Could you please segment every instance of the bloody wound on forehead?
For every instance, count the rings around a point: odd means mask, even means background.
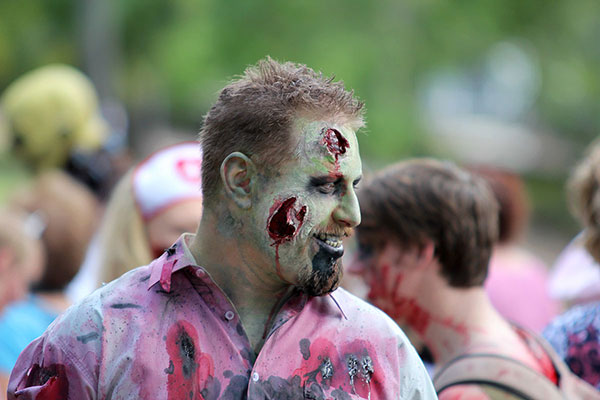
[[[324,134],[322,142],[327,148],[328,152],[335,157],[335,161],[337,164],[339,156],[345,154],[349,144],[348,140],[337,130],[332,128],[327,128]]]

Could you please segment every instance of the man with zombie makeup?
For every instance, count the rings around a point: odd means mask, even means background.
[[[98,290],[65,314],[39,339],[26,348],[12,374],[8,398],[36,398],[253,399],[436,399],[430,380],[415,351],[399,328],[385,314],[337,287],[341,277],[342,240],[361,220],[355,189],[362,173],[355,131],[362,126],[362,104],[339,84],[304,66],[288,63],[280,64],[268,58],[224,88],[206,117],[200,137],[203,151],[202,171],[203,215],[196,235],[185,234],[150,265],[136,269]]]
[[[434,381],[440,399],[587,399],[598,398],[593,388],[580,381],[586,387],[580,390],[581,386],[543,339],[504,320],[492,306],[483,287],[492,248],[497,240],[497,225],[498,207],[493,194],[482,178],[476,177],[448,162],[423,159],[402,162],[384,169],[360,190],[359,196],[363,212],[363,221],[357,232],[359,248],[352,270],[362,271],[370,287],[369,298],[397,321],[406,324],[429,348],[435,361],[436,371]]]

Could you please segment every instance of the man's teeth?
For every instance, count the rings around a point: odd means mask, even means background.
[[[342,246],[342,241],[338,236],[321,233],[322,234],[317,234],[316,237],[324,242],[330,246],[336,248],[338,248]]]

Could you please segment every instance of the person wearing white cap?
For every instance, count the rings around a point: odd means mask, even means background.
[[[108,282],[118,277],[130,269],[147,264],[153,259],[159,256],[178,239],[181,234],[187,232],[195,232],[202,215],[201,164],[201,152],[197,142],[184,142],[161,149],[152,154],[140,163],[122,179],[109,202],[101,231],[101,245],[103,249],[101,256],[101,277],[103,282]]]
[[[112,281],[131,269],[148,263],[154,258],[158,256],[185,232],[195,232],[202,213],[201,174],[201,152],[197,142],[182,142],[158,150],[147,157],[123,176],[117,184],[109,200],[98,234],[90,248],[81,272],[75,279],[68,291],[71,299],[75,301],[80,300],[103,283]]]

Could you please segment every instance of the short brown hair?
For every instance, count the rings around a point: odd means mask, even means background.
[[[585,156],[576,167],[567,182],[567,193],[569,198],[572,211],[578,218],[584,226],[584,240],[586,248],[596,261],[600,262],[600,141],[596,141],[590,145]]]
[[[424,246],[429,239],[433,242],[435,249],[434,254],[441,266],[441,274],[453,287],[469,287],[482,285],[485,279],[492,248],[497,240],[497,228],[498,204],[484,180],[461,169],[452,163],[428,159],[414,159],[395,164],[382,170],[358,192],[362,213],[362,223],[358,228],[358,239],[362,244],[366,243],[376,249],[390,240],[404,248]]]
[[[529,200],[523,180],[516,173],[496,167],[483,165],[472,165],[465,167],[469,172],[482,177],[488,184],[497,199],[499,206],[499,243],[508,243],[516,240],[526,227],[529,217]]]
[[[247,69],[243,75],[226,86],[221,92],[216,102],[204,118],[204,124],[199,136],[203,151],[202,171],[203,195],[206,200],[214,193],[220,181],[220,166],[225,157],[235,151],[239,151],[252,158],[254,162],[261,164],[268,160],[276,167],[289,158],[292,142],[291,127],[296,117],[330,117],[352,124],[353,128],[358,129],[363,125],[363,103],[355,98],[352,91],[347,91],[342,82],[333,82],[333,78],[328,78],[304,65],[287,62],[282,64],[268,57]]]

